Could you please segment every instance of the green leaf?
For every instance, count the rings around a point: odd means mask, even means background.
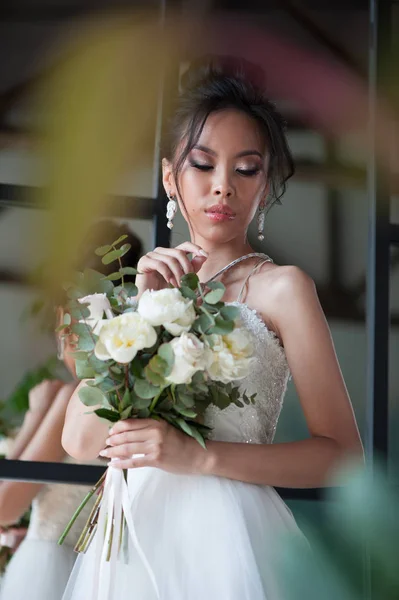
[[[120,420],[120,416],[118,412],[116,411],[103,408],[101,408],[94,411],[96,415],[113,423],[117,422]]]
[[[207,314],[203,314],[197,318],[194,322],[193,326],[196,330],[201,332],[202,333],[210,333],[212,328],[214,327],[215,323],[214,319],[210,318]]]
[[[143,377],[144,368],[139,356],[136,356],[133,360],[130,367],[132,374],[138,379],[142,379]]]
[[[79,397],[84,405],[89,406],[101,405],[104,399],[103,393],[97,388],[87,386],[83,386],[78,392]]]
[[[216,334],[225,335],[232,332],[234,329],[234,325],[235,327],[234,321],[227,321],[219,317],[215,317],[215,325],[206,333],[211,334]]]
[[[193,419],[197,417],[197,413],[194,411],[184,407],[180,407],[179,405],[175,405],[175,410],[182,415],[189,418],[193,418]]]
[[[161,359],[166,363],[166,367],[163,374],[165,377],[169,376],[172,371],[174,363],[175,358],[174,357],[174,353],[171,345],[167,343],[163,343],[158,349],[158,354]]]
[[[129,406],[121,412],[120,416],[121,420],[127,419],[130,417],[133,410],[133,406]]]
[[[94,378],[96,374],[93,368],[89,365],[88,364],[86,360],[77,360],[76,359],[75,364],[76,375],[78,379],[90,379]]]
[[[132,282],[126,282],[124,286],[124,289],[128,297],[133,297],[137,296],[138,292],[138,289],[136,285]]]
[[[168,362],[158,355],[155,355],[150,361],[148,366],[149,366],[151,370],[160,375],[164,376],[165,373],[168,367]]]
[[[69,328],[69,325],[65,324],[64,324],[62,325],[61,325],[55,329],[55,333],[56,331],[57,333]]]
[[[219,281],[214,281],[206,284],[206,287],[211,290],[221,290],[225,291],[225,286]]]
[[[151,403],[151,398],[146,398],[148,399],[135,397],[134,400],[133,405],[134,409],[139,410],[141,410],[148,409]]]
[[[126,234],[124,234],[120,236],[116,241],[112,242],[111,246],[116,246],[121,242],[128,238],[128,235]]]
[[[119,272],[120,273],[124,275],[133,275],[131,276],[137,275],[138,272],[137,269],[127,266],[120,269]]]
[[[187,287],[192,290],[196,291],[199,283],[199,279],[198,276],[194,273],[188,273],[181,278],[181,286],[183,287]]]
[[[195,401],[194,396],[181,392],[176,392],[179,401],[187,408],[191,408],[195,405]]]
[[[147,365],[144,370],[144,373],[146,378],[152,385],[160,387],[165,383],[164,377],[151,369],[149,365]]]
[[[147,399],[151,399],[155,397],[160,391],[160,387],[153,385],[147,381],[142,379],[137,379],[134,385],[134,391],[140,398]]]
[[[89,356],[87,352],[83,351],[75,351],[70,353],[74,360],[86,360],[86,362],[89,358]]]
[[[226,320],[230,320],[233,321],[239,316],[240,312],[239,308],[234,306],[224,306],[220,311],[221,316]]]
[[[126,389],[122,399],[122,408],[125,409],[130,406],[131,406],[131,399],[130,390],[128,389]]]
[[[218,303],[222,298],[224,294],[224,289],[216,289],[207,293],[204,298],[206,302],[212,305]]]
[[[176,418],[175,422],[178,424],[182,431],[191,437],[192,437],[198,441],[203,448],[206,449],[206,446],[203,438],[201,434],[194,428],[196,427],[192,427],[182,419],[180,418]]]
[[[122,257],[130,250],[131,246],[130,244],[124,244],[121,248],[113,250],[112,250],[106,254],[102,257],[102,262],[105,266],[121,258]]]
[[[122,369],[118,366],[116,365],[112,365],[110,368],[111,372],[112,372],[118,375],[122,374]]]
[[[181,288],[180,286],[180,291],[183,297],[193,300],[195,303],[198,299],[196,294],[193,290],[186,286],[182,286]]]
[[[109,252],[112,248],[112,246],[110,245],[106,245],[99,247],[95,250],[95,254],[98,256],[103,256]]]
[[[115,272],[108,275],[109,276],[105,276],[104,275],[103,280],[114,281],[119,280],[122,278],[122,274],[119,272]]]

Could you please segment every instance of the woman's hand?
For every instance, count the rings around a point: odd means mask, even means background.
[[[199,271],[208,256],[206,252],[200,247],[190,242],[185,242],[174,248],[157,248],[153,251],[146,254],[138,261],[137,270],[141,274],[136,276],[136,282],[139,292],[139,296],[147,289],[157,290],[165,288],[170,284],[179,288],[181,278],[186,274]],[[188,254],[192,254],[193,258],[189,261]]]
[[[64,384],[64,382],[57,380],[43,380],[40,384],[36,385],[29,393],[29,410],[33,413],[45,415],[58,392]]]
[[[119,459],[111,463],[113,467],[123,469],[142,467],[147,466],[159,468],[169,472],[185,474],[204,474],[205,465],[208,458],[207,453],[196,441],[164,421],[150,419],[129,419],[120,421],[114,425],[110,431],[110,435],[106,442],[108,447],[100,452],[100,456]]]

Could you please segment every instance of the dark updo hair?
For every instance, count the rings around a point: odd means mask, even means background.
[[[263,90],[263,73],[260,68],[241,59],[223,58],[208,58],[194,61],[181,80],[181,93],[175,113],[172,119],[165,155],[171,160],[176,184],[180,195],[178,178],[186,158],[199,139],[208,116],[215,111],[231,108],[241,111],[254,119],[265,137],[270,154],[267,176],[270,193],[268,207],[280,199],[286,189],[286,182],[294,173],[294,161],[286,139],[285,130],[285,122],[274,106],[265,96]],[[178,151],[182,141],[184,143],[178,155]]]

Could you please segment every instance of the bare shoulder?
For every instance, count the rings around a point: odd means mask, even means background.
[[[321,311],[315,285],[311,277],[298,267],[294,266],[280,266],[274,265],[265,265],[252,279],[250,291],[250,303],[262,316],[267,325],[280,337],[285,322],[295,318],[295,315]]]
[[[266,297],[273,301],[285,302],[289,301],[291,304],[303,296],[313,295],[316,293],[315,289],[315,285],[311,277],[300,268],[292,265],[284,266],[273,265],[267,269],[263,269],[256,275],[256,283],[257,291]]]

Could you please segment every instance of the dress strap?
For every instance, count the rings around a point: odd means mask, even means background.
[[[257,262],[256,264],[246,277],[241,288],[237,298],[236,302],[241,303],[243,299],[243,295],[246,290],[250,277],[257,272],[260,268],[264,264],[268,262],[274,262],[268,257],[266,257]]]
[[[205,286],[219,277],[227,271],[233,267],[241,262],[250,258],[256,258],[254,257],[262,258],[262,262],[273,262],[273,260],[267,255],[263,253],[250,253],[236,259],[221,269],[214,275],[203,284]]]

